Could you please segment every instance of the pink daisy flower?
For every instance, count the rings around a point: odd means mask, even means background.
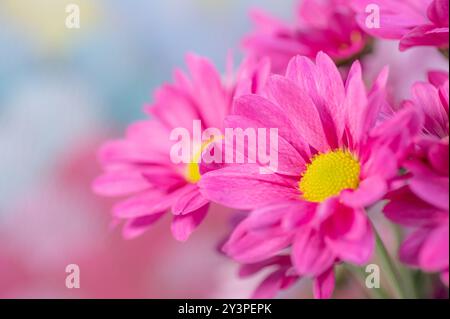
[[[243,45],[248,55],[258,58],[270,57],[274,73],[283,73],[290,59],[296,55],[303,55],[314,58],[319,51],[323,51],[337,62],[344,62],[361,53],[367,44],[367,38],[356,23],[354,13],[348,6],[345,0],[304,0],[298,2],[296,10],[296,22],[292,24],[287,24],[260,11],[252,11],[251,16],[256,28],[253,32],[244,39]]]
[[[448,49],[449,43],[449,0],[379,0],[375,1],[369,0],[352,0],[352,6],[358,14],[357,19],[360,26],[368,33],[376,37],[387,39],[396,39],[400,40],[399,46],[402,51],[415,46],[435,46],[439,48]],[[379,25],[367,23],[367,19],[372,19],[370,11],[374,4],[379,7]]]
[[[416,83],[412,89],[412,99],[404,103],[406,107],[414,108],[423,112],[425,121],[423,134],[417,138],[417,148],[410,158],[403,164],[409,173],[405,185],[394,191],[388,196],[390,201],[384,209],[386,216],[395,222],[415,229],[404,242],[400,250],[400,257],[402,261],[411,266],[417,267],[430,272],[441,272],[442,281],[448,286],[449,282],[449,119],[449,88],[448,73],[433,72],[429,74],[430,83]]]
[[[235,101],[233,114],[225,119],[225,127],[254,128],[277,128],[279,133],[278,142],[278,169],[272,174],[260,174],[260,166],[256,164],[236,164],[206,173],[199,183],[203,195],[211,200],[234,208],[252,210],[251,214],[236,227],[223,249],[231,257],[244,264],[258,263],[278,255],[288,249],[297,276],[307,276],[315,278],[315,297],[331,297],[334,281],[333,268],[334,264],[341,261],[361,265],[369,261],[374,247],[374,237],[372,227],[364,208],[375,203],[385,195],[389,187],[389,181],[397,174],[398,160],[405,156],[413,136],[420,130],[420,119],[413,110],[404,110],[388,121],[380,122],[380,113],[387,108],[385,100],[385,85],[388,74],[387,68],[382,71],[370,91],[366,91],[362,78],[360,63],[354,62],[344,83],[336,66],[328,55],[319,52],[314,63],[306,57],[297,56],[290,61],[285,76],[273,75],[269,78],[261,94],[242,96]]]
[[[235,80],[231,83],[230,78],[223,80],[212,64],[207,59],[193,55],[188,55],[186,61],[189,72],[189,76],[180,70],[175,70],[174,83],[161,86],[155,93],[155,102],[145,109],[152,119],[135,123],[129,127],[124,138],[108,142],[100,149],[99,158],[104,170],[103,175],[96,179],[93,185],[94,191],[104,196],[119,196],[126,197],[113,207],[113,214],[116,221],[126,220],[123,233],[126,238],[138,236],[170,210],[173,215],[171,230],[176,240],[185,241],[206,216],[210,202],[199,191],[197,183],[201,178],[197,162],[193,157],[191,163],[187,164],[182,163],[174,164],[169,154],[174,143],[169,137],[173,128],[184,128],[192,134],[194,120],[200,120],[203,129],[211,127],[222,129],[224,117],[229,113],[234,96],[244,93],[256,92],[271,67],[264,61],[257,65],[248,61],[243,64]]]

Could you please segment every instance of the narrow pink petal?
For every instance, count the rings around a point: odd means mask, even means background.
[[[335,287],[335,282],[334,269],[335,268],[331,267],[323,273],[314,279],[313,286],[313,290],[314,298],[319,299],[327,299],[331,298]]]
[[[122,218],[134,218],[161,212],[168,210],[172,206],[182,189],[177,190],[171,193],[165,193],[155,188],[144,193],[133,196],[125,200],[120,202],[113,207],[113,213],[115,217]]]
[[[301,137],[317,150],[324,152],[330,149],[330,148],[319,113],[314,103],[308,95],[307,91],[303,91],[291,81],[283,77],[276,75],[274,75],[268,79],[266,86],[268,94],[271,98],[285,113],[292,125],[299,133]]]
[[[284,207],[284,212],[281,226],[287,230],[293,230],[306,224],[312,220],[315,217],[318,206],[317,203],[309,202],[301,200],[296,200]]]
[[[367,155],[367,160],[364,160],[362,164],[361,175],[361,179],[369,178],[374,176],[378,176],[387,180],[391,179],[397,175],[399,167],[398,161],[394,152],[387,146],[368,145],[369,152]]]
[[[181,241],[186,241],[192,233],[200,224],[206,216],[210,205],[205,205],[197,210],[185,215],[178,215],[173,218],[171,225],[171,230],[173,235],[176,240]]]
[[[315,230],[307,228],[299,230],[295,238],[292,249],[292,262],[299,274],[310,276],[316,276],[322,273],[331,266],[332,266],[337,256],[330,250],[328,248],[320,234]]]
[[[444,47],[448,47],[449,43],[449,30],[448,26],[439,28],[433,25],[419,25],[406,34],[400,41],[400,50],[403,51],[414,46],[427,46]]]
[[[340,260],[355,264],[360,266],[366,264],[370,259],[372,257],[375,246],[375,238],[370,223],[367,219],[365,227],[366,231],[363,235],[363,237],[358,240],[350,240],[345,238],[328,239],[327,242],[329,248],[338,256]]]
[[[419,256],[419,261],[420,265],[424,270],[433,272],[435,271],[439,271],[443,269],[448,269],[449,265],[449,230],[448,219],[443,225],[432,230],[422,246]]]
[[[411,148],[413,139],[423,130],[423,119],[422,114],[411,108],[404,108],[399,111],[391,118],[381,123],[371,131],[371,139],[368,146],[374,150],[377,150],[387,146],[394,154],[394,158],[398,160],[402,160],[408,155]]]
[[[276,174],[260,174],[259,165],[245,164],[228,167],[207,173],[201,179],[198,184],[201,192],[208,199],[227,206],[239,209],[250,209],[277,202],[298,198],[299,195],[296,184],[296,180]]]
[[[322,220],[318,227],[320,227],[322,235],[332,240],[346,240],[359,241],[367,232],[367,218],[365,210],[361,208],[355,208],[345,205],[339,197],[335,197],[327,200],[325,202],[321,203],[318,211],[323,215]]]
[[[197,108],[204,122],[205,127],[212,127],[221,128],[223,120],[230,110],[231,98],[224,89],[220,75],[213,65],[208,59],[191,54],[186,56],[186,62],[192,78],[192,96],[195,100]]]
[[[262,261],[257,263],[245,264],[241,265],[239,271],[239,277],[243,278],[248,277],[257,273],[265,268],[269,266],[276,265],[277,265],[285,267],[290,265],[290,257],[286,255],[281,255],[279,256],[275,256]]]
[[[267,145],[266,149],[266,153],[272,152],[276,152],[278,159],[278,163],[276,171],[277,173],[299,177],[305,166],[305,160],[294,147],[291,143],[290,143],[282,136],[278,135],[278,148],[276,148],[272,145]],[[239,128],[245,130],[249,128],[257,130],[262,127],[260,123],[249,118],[237,115],[230,115],[225,120],[225,128]],[[248,163],[248,153],[242,155],[246,156],[246,160]],[[248,150],[248,142],[247,142],[244,149]],[[235,145],[233,150],[237,152]],[[256,158],[257,162],[261,162]],[[272,149],[268,148],[272,146]]]
[[[443,136],[448,135],[448,116],[443,107],[441,101],[439,94],[439,90],[434,86],[428,83],[417,82],[413,85],[412,90],[412,95],[414,103],[422,109],[426,116],[425,119],[425,124],[426,128],[429,132],[438,136]]]
[[[308,141],[304,141],[297,132],[297,128],[294,127],[282,108],[263,97],[256,95],[246,95],[235,100],[234,105],[234,110],[233,114],[241,116],[250,119],[258,124],[258,127],[265,128],[277,128],[279,136],[283,137],[287,142],[294,146],[298,153],[302,155],[305,159],[310,157],[310,151]]]
[[[448,141],[444,141],[435,144],[431,146],[428,152],[428,158],[431,164],[436,171],[440,174],[445,176],[449,176],[449,145]]]
[[[161,219],[161,217],[165,215],[165,211],[161,213],[153,214],[152,215],[140,217],[128,220],[124,226],[122,232],[124,239],[133,239],[139,236],[145,232],[148,228],[156,222]]]
[[[345,125],[345,119],[343,105],[345,97],[345,91],[342,78],[336,66],[329,56],[322,52],[319,52],[316,57],[316,65],[309,59],[305,57],[299,56],[292,58],[287,68],[286,77],[297,85],[303,92],[307,92],[317,108],[328,138],[333,147],[337,147],[335,139],[341,139]]]
[[[407,169],[411,171],[413,175],[409,182],[410,187],[413,192],[422,199],[444,210],[449,211],[449,178],[440,176],[436,174],[428,168],[420,163],[411,161],[406,164]]]
[[[447,214],[441,211],[435,207],[422,200],[409,190],[411,189],[406,186],[389,193],[386,199],[389,199],[389,203],[384,207],[383,211],[387,217],[394,222],[406,226],[413,226],[417,227],[434,225],[444,219]]]
[[[192,212],[207,204],[209,201],[201,195],[197,185],[192,185],[185,187],[186,191],[177,198],[172,208],[172,213],[175,215],[184,215]]]
[[[428,16],[431,21],[438,26],[443,27],[449,27],[449,1],[447,0],[434,0],[430,5],[428,8],[427,13]]]
[[[322,99],[314,102],[323,110],[321,113],[323,118],[328,114],[333,122],[336,130],[336,135],[338,139],[342,138],[345,126],[345,115],[343,105],[345,98],[345,90],[342,78],[340,72],[331,58],[323,52],[319,52],[316,58],[316,62],[318,73],[318,96]]]
[[[281,288],[285,270],[281,269],[272,273],[263,280],[253,293],[251,299],[270,299],[275,297]]]
[[[399,257],[402,262],[410,266],[419,267],[419,255],[425,241],[429,233],[430,229],[418,229],[412,233],[408,235],[408,236],[404,241],[401,246],[399,252]]]
[[[228,255],[237,260],[243,263],[256,263],[267,259],[279,254],[281,250],[285,248],[290,244],[292,236],[290,232],[284,230],[281,226],[285,205],[266,206],[254,211],[235,228],[230,237],[223,247],[223,251]]]
[[[348,75],[347,81],[345,86],[346,92],[345,108],[347,116],[347,126],[354,142],[357,144],[362,137],[362,131],[364,123],[362,122],[368,103],[366,89],[362,77],[361,66],[358,60],[352,64],[352,65]]]
[[[371,0],[356,0],[351,2],[352,7],[357,13],[357,21],[361,28],[368,33],[374,36],[386,39],[399,39],[413,27],[417,25],[428,23],[428,20],[426,16],[426,11],[430,1],[428,1],[381,0],[377,0],[376,3]],[[365,11],[368,5],[375,4],[380,8],[380,28],[368,28],[366,21],[368,15]]]
[[[428,72],[428,81],[432,84],[437,87],[439,87],[443,85],[449,80],[449,76],[448,72],[438,71],[434,70]]]
[[[340,196],[342,202],[348,205],[356,208],[360,207],[361,208],[367,207],[374,204],[378,201],[383,198],[386,193],[388,189],[386,183],[384,179],[378,176],[373,176],[363,180],[355,191],[349,190],[343,191]]]

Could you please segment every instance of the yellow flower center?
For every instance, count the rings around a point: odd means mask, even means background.
[[[187,164],[185,177],[188,182],[191,183],[195,184],[196,183],[201,179],[201,176],[199,167],[198,163],[194,162]]]
[[[201,147],[193,157],[192,162],[187,164],[185,172],[185,178],[187,182],[195,184],[196,183],[201,179],[200,169],[198,164],[203,152],[210,144],[219,140],[223,138],[222,136],[218,137],[217,136],[213,136],[207,141],[202,143]]]
[[[299,183],[299,187],[305,200],[313,202],[321,202],[330,197],[338,194],[345,189],[355,189],[359,186],[360,163],[350,152],[338,149],[330,152],[318,154],[313,158],[306,168]]]

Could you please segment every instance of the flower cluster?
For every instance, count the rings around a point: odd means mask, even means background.
[[[145,107],[150,119],[129,126],[125,138],[106,143],[98,154],[105,173],[95,180],[93,187],[98,194],[124,197],[113,209],[114,222],[125,221],[123,233],[126,238],[136,237],[167,213],[172,216],[171,230],[176,240],[185,241],[201,223],[213,203],[245,212],[245,217],[235,225],[221,248],[222,252],[241,264],[240,276],[246,277],[270,268],[271,272],[256,290],[253,297],[270,298],[305,277],[313,279],[313,290],[315,298],[331,298],[334,290],[336,266],[341,264],[366,265],[372,260],[376,244],[382,243],[367,210],[379,206],[393,226],[398,225],[405,238],[399,250],[399,259],[406,265],[428,272],[439,272],[444,283],[449,285],[449,80],[446,71],[430,70],[427,82],[419,81],[412,86],[410,95],[399,105],[393,105],[389,96],[389,67],[381,69],[377,78],[369,86],[364,76],[364,60],[359,60],[377,38],[400,39],[400,50],[425,45],[448,51],[448,0],[394,1],[377,0],[380,28],[367,28],[367,7],[374,1],[304,0],[295,8],[296,22],[290,25],[257,11],[252,14],[257,29],[243,39],[244,51],[247,55],[236,72],[230,71],[223,77],[206,58],[188,54],[186,61],[188,73],[176,70],[172,84],[165,84],[156,91],[153,104]],[[173,129],[184,128],[194,137],[193,121],[200,121],[201,129],[238,130],[244,134],[240,141],[217,136],[200,141],[194,138],[177,142],[191,149],[187,161],[173,161]],[[277,159],[275,167],[254,156],[268,142],[266,136],[251,144],[252,133],[271,128],[277,131],[275,144],[268,147],[276,150]],[[204,160],[227,150],[238,160],[224,162]]]

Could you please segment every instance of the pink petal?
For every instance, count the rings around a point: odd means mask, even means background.
[[[366,231],[363,236],[363,237],[358,240],[351,240],[345,238],[327,239],[327,243],[330,250],[331,250],[338,256],[340,260],[349,262],[358,265],[363,265],[367,263],[370,259],[373,253],[375,246],[375,237],[373,233],[372,228],[368,219],[365,227]]]
[[[209,208],[209,204],[203,206],[197,210],[185,215],[178,215],[173,218],[171,225],[171,230],[173,235],[176,240],[181,241],[186,241],[192,233],[200,224],[206,216]]]
[[[281,288],[285,270],[281,269],[271,273],[270,275],[266,277],[253,293],[251,298],[256,299],[269,299],[274,298]]]
[[[343,191],[340,196],[342,202],[348,205],[356,208],[361,207],[359,208],[367,207],[375,203],[379,200],[386,194],[387,190],[387,186],[385,180],[377,176],[373,176],[363,180],[358,187],[358,188],[353,191],[349,190]]]
[[[363,131],[363,116],[366,112],[366,108],[368,103],[366,89],[362,78],[361,65],[357,60],[352,65],[348,75],[346,85],[345,84],[346,93],[345,108],[347,116],[347,126],[354,142],[354,143],[358,143],[361,139]]]
[[[409,184],[412,191],[423,200],[447,211],[449,210],[449,181],[448,177],[442,177],[436,174],[428,168],[420,163],[411,161],[404,165],[413,173],[413,177],[410,179]]]
[[[389,193],[386,199],[389,199],[389,203],[384,207],[383,211],[388,218],[394,222],[406,226],[419,226],[434,225],[443,220],[447,214],[437,209],[421,199],[411,192],[409,188],[406,186]]]
[[[195,101],[198,110],[204,123],[205,127],[212,127],[221,128],[223,124],[222,122],[224,118],[230,111],[231,100],[231,96],[228,96],[223,86],[220,75],[213,65],[208,59],[191,54],[186,56],[186,62],[192,78],[192,97]]]
[[[282,136],[278,136],[278,148],[271,149],[271,152],[276,152],[278,159],[278,164],[276,170],[277,173],[299,177],[305,166],[305,160],[291,144]],[[230,115],[225,120],[225,128],[239,128],[245,130],[248,128],[256,129],[261,128],[261,124],[255,121],[245,117],[236,115]],[[247,142],[244,146],[244,150],[249,151],[249,146]],[[265,153],[269,153],[269,146],[273,147],[272,145],[268,145]],[[234,145],[234,151],[237,152],[237,145]],[[248,153],[244,154],[247,163]],[[260,163],[258,164],[266,166],[266,163]],[[233,144],[237,144],[236,140]],[[254,154],[258,154],[256,150]]]
[[[432,84],[437,87],[439,87],[443,85],[449,80],[449,76],[448,72],[438,71],[434,71],[434,70],[428,72],[428,81]]]
[[[428,157],[431,164],[436,171],[440,174],[445,176],[449,176],[449,146],[448,141],[444,141],[446,142],[436,143],[431,146],[428,152]]]
[[[314,203],[301,200],[296,200],[286,206],[286,208],[281,208],[285,210],[284,211],[283,218],[281,226],[287,230],[293,230],[306,224],[312,220],[315,217],[318,205]]]
[[[362,165],[361,174],[362,179],[369,178],[375,176],[386,179],[387,180],[391,179],[397,175],[399,167],[399,164],[395,154],[389,147],[385,146],[381,146],[371,145],[369,152],[370,152],[367,156],[367,160],[363,161]]]
[[[328,248],[320,234],[315,230],[307,228],[304,228],[299,230],[294,240],[292,251],[292,262],[298,273],[302,275],[315,276],[319,275],[332,266],[337,256],[330,250]]]
[[[312,61],[305,57],[299,56],[293,57],[287,68],[286,77],[295,83],[303,92],[307,92],[316,106],[319,113],[328,138],[333,147],[337,147],[335,139],[343,137],[342,136],[345,125],[344,111],[342,107],[345,97],[345,93],[342,78],[336,66],[329,56],[322,52],[319,52],[316,57],[316,66]]]
[[[182,188],[168,194],[157,189],[153,189],[141,194],[136,195],[118,203],[113,208],[113,215],[119,218],[134,218],[161,212],[167,210],[172,206],[182,189]]]
[[[419,256],[419,261],[421,268],[427,271],[439,271],[443,269],[448,269],[449,265],[449,230],[448,219],[442,226],[432,230],[422,246]]]
[[[281,76],[273,75],[268,81],[266,86],[268,94],[275,103],[283,110],[293,126],[299,133],[301,137],[317,150],[322,152],[326,151],[330,148],[319,113],[315,105],[307,93],[307,91],[303,91],[292,82]]]
[[[316,278],[314,280],[313,284],[313,288],[314,298],[319,299],[327,299],[331,298],[335,287],[335,279],[333,266],[323,273]]]
[[[421,25],[416,27],[405,35],[400,42],[400,50],[403,51],[414,46],[427,46],[444,47],[448,47],[449,43],[449,29],[447,25],[447,27],[437,28],[433,25]]]
[[[96,179],[93,183],[92,187],[94,191],[98,194],[105,196],[115,196],[126,195],[144,190],[150,188],[151,185],[149,183],[146,179],[142,177],[141,173],[137,171],[128,170],[120,171],[110,171],[106,172],[101,176]]]
[[[422,248],[423,244],[427,237],[430,229],[420,229],[410,234],[406,239],[405,239],[400,248],[399,253],[399,257],[402,262],[408,265],[415,267],[419,267],[419,255]]]
[[[354,1],[351,1],[351,5],[358,14],[357,19],[358,23],[363,30],[374,36],[387,39],[399,39],[413,27],[416,25],[426,24],[428,20],[425,14],[429,3],[429,1],[415,1],[393,0],[377,0],[376,3],[371,0],[358,0]],[[369,4],[376,4],[380,9],[380,28],[368,28],[366,21],[368,14],[364,11]]]
[[[418,82],[413,85],[412,90],[413,99],[414,103],[420,107],[426,115],[425,120],[425,124],[426,128],[429,132],[438,136],[443,136],[448,135],[448,130],[447,132],[444,130],[448,129],[448,116],[443,107],[440,98],[438,89],[434,86],[428,83],[424,83]]]
[[[194,211],[205,205],[209,202],[207,199],[202,196],[197,186],[198,185],[192,185],[186,187],[185,192],[179,195],[172,207],[172,213],[175,215],[185,215]]]
[[[318,211],[322,214],[322,218],[318,227],[320,227],[323,235],[333,240],[360,240],[367,232],[367,217],[363,208],[355,208],[344,205],[338,196],[327,200],[320,204]]]
[[[265,128],[277,128],[279,135],[285,139],[289,143],[305,158],[310,158],[310,153],[309,144],[301,138],[297,132],[297,128],[293,126],[290,120],[282,108],[268,100],[258,95],[246,95],[248,96],[243,96],[235,100],[234,105],[234,114],[250,119],[258,124],[258,127]]]
[[[276,202],[294,199],[298,198],[299,194],[296,188],[296,180],[275,174],[261,174],[258,165],[246,164],[232,166],[210,172],[202,176],[198,184],[201,192],[208,199],[227,206],[239,209],[250,209]]]
[[[164,216],[166,212],[161,212],[163,213],[158,213],[147,216],[140,217],[128,220],[124,226],[122,232],[124,239],[133,239],[139,236],[145,232],[148,228]]]
[[[430,5],[428,8],[427,13],[428,16],[431,21],[438,26],[444,27],[448,27],[449,25],[449,1],[447,0],[434,0]]]
[[[255,274],[267,267],[272,265],[289,266],[290,264],[290,257],[286,255],[281,255],[279,256],[275,256],[262,261],[257,263],[248,264],[244,264],[240,266],[239,273],[239,277],[245,278]]]
[[[380,150],[385,147],[389,148],[394,155],[394,158],[398,161],[404,159],[409,153],[413,140],[421,131],[423,127],[423,118],[419,112],[411,108],[404,108],[396,113],[393,117],[381,123],[371,131],[371,140],[367,147],[371,147],[374,150]]]
[[[281,227],[281,221],[285,210],[282,208],[287,206],[280,203],[280,205],[268,206],[254,211],[235,228],[227,242],[223,247],[223,251],[228,255],[237,260],[243,263],[254,263],[262,261],[272,257],[276,255],[290,244],[292,235]]]

